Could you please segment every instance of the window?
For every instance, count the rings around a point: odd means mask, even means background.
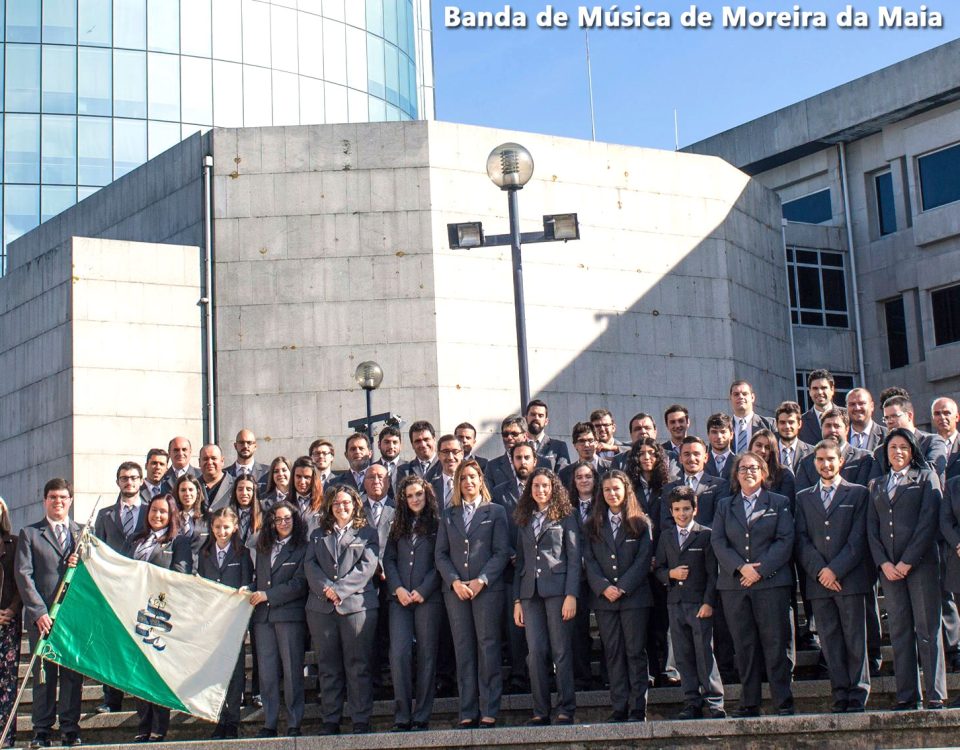
[[[888,171],[876,176],[874,180],[877,204],[877,212],[880,236],[884,236],[896,232],[897,226],[892,173]]]
[[[105,118],[95,118],[79,117],[78,122],[78,184],[89,186],[103,186],[112,181],[112,120]]]
[[[849,319],[846,292],[844,261],[842,253],[823,250],[788,247],[786,251],[790,290],[791,321],[795,325],[849,328]]]
[[[829,188],[812,194],[783,203],[782,208],[783,218],[790,222],[798,223],[821,224],[832,220],[832,209],[831,192]]]
[[[76,68],[77,60],[75,47],[44,45],[42,55],[42,112],[72,114],[76,114]]]
[[[80,0],[78,8],[78,37],[80,45],[110,46],[112,38],[112,20],[110,0]]]
[[[889,361],[890,370],[903,367],[909,364],[904,298],[900,296],[884,303]]]
[[[75,183],[77,174],[76,125],[76,118],[70,116],[46,115],[42,117],[41,132],[41,182],[45,184],[70,185]]]
[[[840,373],[831,371],[835,381],[835,391],[833,399],[833,404],[844,407],[847,393],[855,387],[855,376],[851,373]],[[813,405],[809,398],[807,383],[808,376],[811,371],[799,369],[796,373],[796,401],[804,411],[809,410]]]
[[[933,311],[936,347],[960,341],[960,285],[954,285],[949,287],[931,292],[931,299]]]
[[[112,114],[112,52],[108,49],[79,47],[78,52],[78,110],[80,114],[108,116]]]
[[[921,193],[922,210],[927,210],[960,200],[960,144],[918,158],[918,164]]]
[[[40,45],[8,44],[6,48],[6,98],[5,107],[6,111],[31,112],[38,112],[40,108]]]

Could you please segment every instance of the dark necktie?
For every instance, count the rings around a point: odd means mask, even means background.
[[[124,536],[129,539],[133,534],[135,530],[135,521],[136,509],[131,505],[124,505],[122,508],[122,524]]]
[[[832,499],[834,491],[834,487],[830,486],[831,487],[823,487],[821,492],[823,505],[825,510],[829,509]]]

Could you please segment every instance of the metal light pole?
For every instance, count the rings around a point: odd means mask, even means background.
[[[365,391],[366,403],[366,430],[370,446],[374,445],[372,426],[373,422],[372,413],[372,392],[379,387],[383,379],[383,370],[375,361],[363,361],[357,367],[355,373],[356,382]]]

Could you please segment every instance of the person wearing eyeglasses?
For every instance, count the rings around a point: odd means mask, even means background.
[[[765,489],[768,472],[767,463],[758,454],[747,452],[734,457],[731,469],[731,495],[721,500],[714,515],[711,540],[719,567],[717,586],[725,616],[733,639],[742,688],[740,704],[733,714],[735,718],[760,716],[762,674],[765,666],[775,711],[781,716],[792,715],[795,711],[791,684],[793,667],[790,604],[792,585],[791,563],[795,531],[788,498]]]
[[[914,420],[915,416],[913,404],[907,396],[898,396],[889,397],[883,404],[883,419],[887,429],[891,431],[897,428],[905,429],[913,434],[918,445],[920,457],[926,461],[930,468],[934,470],[942,482],[945,475],[949,448],[945,440],[935,433],[928,433],[918,429],[915,425]],[[884,454],[886,442],[881,447],[877,448],[874,454],[874,458],[878,463],[887,458]],[[874,471],[874,477],[880,472]]]
[[[373,701],[372,669],[379,608],[378,592],[373,580],[379,566],[380,552],[377,528],[370,524],[360,495],[351,486],[333,485],[325,491],[324,502],[329,511],[310,537],[305,560],[305,572],[309,590],[306,612],[312,643],[316,644],[322,724],[321,735],[339,735],[345,697],[355,734],[369,733]],[[384,479],[387,475],[385,466],[370,466],[368,472],[378,469]]]
[[[255,454],[257,450],[257,440],[254,432],[248,429],[241,429],[236,436],[234,447],[237,456],[236,461],[225,469],[225,473],[229,475],[235,480],[240,476],[245,475],[251,476],[257,484],[263,487],[267,478],[268,466],[255,460]]]
[[[251,619],[256,635],[260,688],[265,723],[257,735],[262,738],[276,737],[280,702],[280,677],[282,668],[284,695],[287,712],[288,736],[300,736],[304,709],[304,691],[303,680],[306,626],[305,605],[307,594],[307,583],[304,572],[304,559],[306,552],[305,524],[297,508],[287,501],[282,501],[267,510],[257,543],[254,582],[250,602],[255,608]]]
[[[484,475],[487,486],[492,489],[509,480],[517,481],[513,466],[511,450],[515,444],[526,442],[527,426],[526,420],[517,414],[504,419],[501,423],[501,428],[500,432],[504,447],[504,453],[488,462]]]

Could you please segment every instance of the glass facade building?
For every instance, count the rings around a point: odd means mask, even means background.
[[[191,134],[214,125],[228,127],[403,120],[434,117],[429,0],[0,0],[0,81],[2,161],[3,253],[1,270],[6,268],[6,244]]]

